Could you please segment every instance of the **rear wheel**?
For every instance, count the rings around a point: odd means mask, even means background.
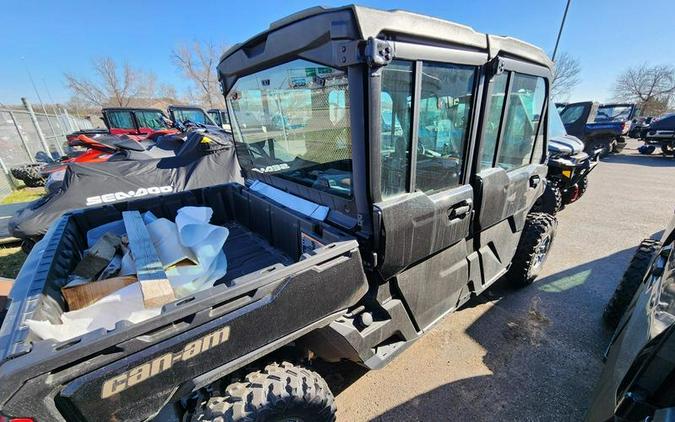
[[[512,284],[519,287],[527,286],[533,282],[540,273],[547,258],[554,238],[557,221],[554,216],[544,213],[529,213],[527,218],[516,252],[509,269],[506,274],[506,278]]]
[[[309,422],[311,421],[330,422],[335,420],[336,408],[333,395],[323,378],[316,373],[307,369],[284,362],[266,366],[263,370],[250,373],[246,376],[244,381],[230,384],[221,396],[214,396],[202,404],[192,417],[192,422],[213,421],[211,422],[276,421]]]
[[[660,246],[660,242],[652,239],[646,239],[642,241],[617,286],[603,313],[603,318],[606,324],[612,328],[616,328],[621,318],[625,312],[633,297],[639,288],[653,258],[657,252]]]
[[[675,148],[671,145],[665,144],[665,143],[661,145],[661,148],[662,154],[667,155],[675,155]]]
[[[17,167],[11,169],[11,173],[15,178],[20,180],[24,182],[27,187],[39,187],[44,186],[45,182],[45,178],[42,176],[41,171],[42,166],[39,164],[30,164]]]
[[[590,142],[590,154],[597,150],[601,150],[600,155],[602,157],[604,157],[610,153],[612,149],[612,144],[611,146],[610,140],[607,139],[603,140],[594,140]]]

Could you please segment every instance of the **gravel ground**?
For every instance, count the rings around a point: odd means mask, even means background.
[[[636,141],[630,141],[624,152],[605,158],[590,176],[589,189],[583,198],[560,213],[557,237],[541,277],[532,287],[514,291],[499,281],[485,293],[442,321],[435,328],[382,370],[367,372],[347,363],[326,377],[338,398],[338,421],[489,420],[582,420],[602,365],[601,358],[611,333],[601,324],[602,310],[637,245],[643,238],[659,235],[675,210],[675,159],[638,155]]]

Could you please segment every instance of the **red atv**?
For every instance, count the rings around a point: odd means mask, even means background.
[[[125,142],[120,143],[110,136],[121,139],[131,140],[139,142],[146,139],[153,139],[162,135],[179,133],[177,129],[171,128],[171,122],[161,110],[150,108],[130,108],[117,107],[115,108],[102,108],[102,118],[107,128],[88,129],[77,131],[66,136],[68,148],[68,154],[55,161],[45,153],[35,155],[39,163],[24,165],[12,168],[11,172],[14,177],[23,181],[26,186],[33,187],[44,186],[49,175],[55,172],[63,170],[65,164],[73,162],[80,163],[86,163],[107,161],[113,153],[121,149],[125,149]]]

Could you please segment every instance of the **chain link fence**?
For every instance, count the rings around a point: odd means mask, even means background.
[[[4,177],[0,176],[0,198],[6,197],[19,183],[11,177],[10,169],[16,166],[43,161],[40,157],[46,155],[55,159],[63,155],[67,134],[84,129],[90,129],[94,127],[90,120],[71,115],[64,109],[57,110],[52,114],[35,112],[31,104],[27,100],[22,99],[24,105],[23,109],[6,109],[0,108],[0,167],[4,173]]]

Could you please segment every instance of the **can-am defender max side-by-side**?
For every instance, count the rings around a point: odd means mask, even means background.
[[[247,180],[245,185],[229,184],[72,212],[57,220],[29,256],[10,295],[11,304],[0,333],[0,413],[12,417],[31,417],[37,420],[173,420],[204,421],[283,420],[328,421],[335,419],[335,400],[326,382],[311,369],[314,361],[351,360],[371,369],[384,366],[447,315],[502,277],[521,287],[532,283],[543,266],[555,235],[556,219],[548,214],[530,212],[545,186],[546,133],[551,62],[541,49],[511,38],[478,33],[468,27],[412,13],[350,6],[331,9],[315,8],[290,16],[224,54],[218,68],[230,115],[238,159]],[[120,322],[111,330],[98,330],[62,343],[40,339],[25,326],[25,319],[57,321],[66,309],[59,290],[83,253],[87,230],[120,218],[122,210],[151,210],[155,216],[173,219],[184,205],[208,206],[214,210],[212,222],[230,229],[224,246],[228,272],[215,286],[163,306],[161,314],[138,324]]]

